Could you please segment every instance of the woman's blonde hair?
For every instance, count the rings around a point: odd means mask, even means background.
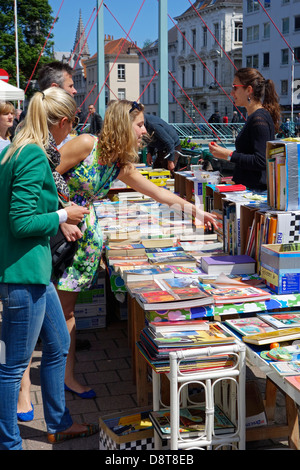
[[[103,125],[98,142],[98,156],[102,164],[110,165],[117,160],[119,165],[121,168],[127,165],[138,161],[138,156],[137,139],[132,124],[138,114],[144,111],[144,107],[142,104],[133,102],[126,100],[119,100],[117,101],[111,101],[108,106],[105,115]]]
[[[76,114],[77,107],[74,98],[64,90],[58,87],[51,87],[42,92],[36,92],[30,101],[26,116],[14,138],[1,163],[5,163],[15,152],[19,150],[18,155],[24,147],[29,144],[36,144],[44,150],[47,146],[49,142],[49,128],[58,123],[66,116],[71,122]]]
[[[15,114],[15,108],[13,104],[11,102],[7,101],[0,101],[0,115],[5,115],[9,113]],[[10,129],[7,129],[5,137],[9,137],[11,134],[9,130]]]

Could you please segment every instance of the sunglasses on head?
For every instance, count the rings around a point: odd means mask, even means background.
[[[136,102],[135,100],[133,103],[132,101],[132,106],[130,110],[129,109],[129,114],[135,110],[136,109],[140,111],[142,111],[142,106],[141,104]]]
[[[75,116],[72,121],[72,127],[73,129],[77,127],[79,123],[79,117],[77,116]]]

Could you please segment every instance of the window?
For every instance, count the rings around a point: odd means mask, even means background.
[[[153,83],[153,103],[157,103],[157,96],[156,89],[157,91],[156,87],[156,83]]]
[[[214,25],[214,29],[215,43],[219,42],[220,40],[219,24],[220,23],[215,23]]]
[[[247,13],[249,13],[254,12],[259,10],[259,4],[257,0],[247,0]]]
[[[218,80],[218,76],[219,72],[218,71],[219,69],[218,64],[219,66],[218,61],[214,61],[213,63],[214,67],[214,74],[215,80]]]
[[[300,61],[300,47],[296,47],[295,49],[294,47],[294,60],[299,61]]]
[[[118,64],[118,80],[120,80],[125,81],[125,64]]]
[[[281,80],[281,95],[288,95],[288,80]]]
[[[191,65],[192,75],[192,87],[195,87],[196,85],[196,65],[194,64]]]
[[[270,8],[271,0],[265,0],[264,3],[264,7],[267,8],[265,9]]]
[[[186,87],[185,86],[185,70],[186,72],[185,66],[182,66],[182,88]]]
[[[186,47],[186,38],[185,40],[186,33],[184,32],[182,32],[182,51],[185,51]]]
[[[126,90],[122,88],[123,89],[119,88],[118,91],[118,98],[121,100],[125,100],[126,98]]]
[[[203,47],[207,47],[207,27],[205,27],[207,26],[203,27],[202,32],[203,30]]]
[[[281,52],[281,65],[287,65],[289,62],[289,49],[282,49]]]
[[[284,34],[288,34],[289,32],[289,18],[283,18],[282,21],[282,33]]]
[[[144,75],[144,62],[141,62],[140,75],[142,78]]]
[[[259,40],[259,25],[255,25],[255,26],[248,27],[246,31],[247,33],[247,42],[255,41]]]
[[[235,28],[234,33],[235,37],[234,38],[235,42],[242,42],[243,40],[243,23],[241,22],[235,22]]]
[[[270,23],[268,22],[269,23],[264,23],[263,28],[263,38],[265,39],[269,39],[270,37]]]
[[[300,15],[296,16],[295,17],[294,30],[296,31],[300,31]]]
[[[263,53],[263,67],[265,68],[269,68],[270,64],[270,56],[269,52],[265,52],[267,53]]]
[[[203,86],[207,85],[206,84],[206,64],[203,64],[202,73],[202,78]]]
[[[196,29],[192,29],[192,45],[195,50],[197,45],[196,40],[197,38],[196,33]]]
[[[259,57],[258,55],[254,55],[252,56],[247,56],[246,59],[246,65],[247,67],[258,68],[259,66]]]

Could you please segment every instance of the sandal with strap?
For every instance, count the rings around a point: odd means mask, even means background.
[[[48,441],[53,444],[63,442],[70,439],[77,438],[81,438],[88,437],[98,432],[100,427],[96,424],[87,424],[83,423],[82,425],[86,426],[88,430],[81,432],[59,432],[51,434],[52,433],[48,433]]]

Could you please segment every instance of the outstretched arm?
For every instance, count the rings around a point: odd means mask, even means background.
[[[118,177],[121,181],[125,183],[133,189],[146,195],[152,198],[158,202],[181,210],[187,214],[193,215],[197,220],[199,222],[206,225],[210,228],[213,226],[216,227],[216,220],[215,216],[202,210],[194,205],[181,198],[170,191],[156,185],[147,179],[138,171],[133,167],[122,169]]]

